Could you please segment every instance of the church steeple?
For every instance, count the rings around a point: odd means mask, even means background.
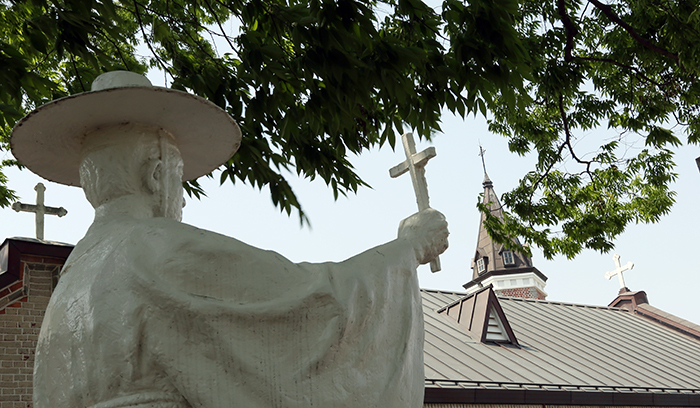
[[[544,288],[547,277],[534,267],[531,258],[515,250],[520,247],[520,243],[516,237],[513,241],[513,245],[505,245],[496,243],[487,232],[484,223],[486,215],[482,213],[480,219],[476,249],[472,263],[472,280],[463,286],[470,294],[489,284],[493,285],[497,295],[505,296],[544,299],[546,295]],[[502,207],[494,190],[493,183],[487,174],[484,159],[484,150],[480,147],[480,154],[484,168],[483,195],[483,205],[490,210],[491,214],[502,219],[503,215]]]

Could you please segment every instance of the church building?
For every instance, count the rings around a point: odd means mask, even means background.
[[[675,407],[700,406],[700,326],[664,312],[650,305],[645,291],[632,291],[623,284],[622,272],[632,266],[621,267],[616,255],[617,270],[609,275],[618,274],[621,286],[620,294],[606,307],[546,301],[545,285],[548,278],[534,266],[530,257],[515,251],[521,244],[515,240],[512,246],[497,244],[486,232],[482,213],[475,253],[472,263],[472,280],[464,284],[465,292],[422,290],[425,327],[424,361],[425,365],[425,407],[436,408],[489,407],[641,407],[658,406]],[[485,170],[483,203],[496,217],[503,217],[501,205]]]

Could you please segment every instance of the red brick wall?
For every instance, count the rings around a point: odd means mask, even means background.
[[[51,294],[64,259],[34,256],[25,254],[21,256],[20,280],[0,290],[0,371],[0,408],[32,408],[32,386],[34,355],[42,320]]]
[[[525,287],[523,288],[517,288],[509,289],[495,290],[495,292],[498,296],[511,297],[545,300],[545,297],[543,293],[535,287]]]

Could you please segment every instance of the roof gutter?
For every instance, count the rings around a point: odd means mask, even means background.
[[[458,382],[440,382],[427,380],[424,400],[425,404],[497,404],[556,405],[579,406],[642,406],[695,407],[700,406],[700,390],[680,389],[660,389],[654,388],[552,385],[522,384],[483,384],[477,385],[473,383],[462,384]]]

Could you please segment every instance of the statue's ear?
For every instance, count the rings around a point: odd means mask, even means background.
[[[144,184],[147,189],[151,193],[157,193],[160,189],[160,181],[162,177],[162,161],[159,159],[149,159],[146,168]]]

